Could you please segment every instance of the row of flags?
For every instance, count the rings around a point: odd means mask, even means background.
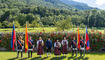
[[[16,41],[16,34],[15,29],[15,25],[13,24],[12,36],[11,43],[11,47],[14,52],[15,48],[14,46]],[[25,52],[27,52],[28,48],[28,37],[27,24],[26,25],[25,38]],[[85,38],[86,36],[85,40],[86,46],[86,50],[89,50],[90,48],[89,43],[89,39],[87,27],[86,28],[86,32],[85,36],[86,34]],[[80,49],[80,38],[79,27],[77,30],[77,43],[78,47],[77,45],[78,49]]]
[[[13,24],[12,36],[11,43],[11,47],[13,51],[15,50],[15,46],[16,38],[15,25]],[[28,33],[27,29],[27,25],[26,23],[26,27],[25,38],[25,52],[27,52],[28,48]]]
[[[90,49],[89,40],[88,32],[87,27],[86,27],[85,40],[84,44],[86,44],[86,50],[89,50]],[[77,30],[77,46],[78,44],[77,48],[80,49],[80,38],[79,27]]]

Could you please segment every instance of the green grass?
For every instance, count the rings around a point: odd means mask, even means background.
[[[28,28],[28,32],[43,32],[44,29],[46,33],[50,32],[54,32],[58,31],[56,27],[40,27],[38,28]],[[12,28],[3,28],[5,29],[0,29],[0,33],[1,32],[5,33],[12,32]],[[25,28],[15,28],[15,31],[18,32],[25,32]],[[64,31],[68,31],[71,32],[69,31],[77,32],[77,28],[72,28],[74,29],[67,29]],[[97,29],[93,31],[99,30],[97,31],[104,33],[104,29]],[[81,28],[83,29],[80,29],[80,33],[83,33],[81,32],[85,33],[85,28]],[[88,29],[88,31],[91,31],[91,29]]]
[[[78,54],[78,57],[72,57],[70,52],[69,54],[65,56],[61,55],[56,57],[53,53],[52,56],[48,57],[47,59],[46,54],[45,52],[44,56],[43,54],[41,58],[37,55],[38,54],[34,52],[33,55],[33,57],[31,58],[27,58],[27,53],[25,53],[23,54],[23,58],[19,58],[17,59],[16,56],[17,56],[16,52],[0,52],[0,60],[100,60],[105,60],[105,53],[90,53],[85,55],[85,57],[81,57],[81,59]]]
[[[56,27],[41,27],[37,28],[28,28],[28,32],[43,32],[43,28],[45,31],[46,32],[51,32],[56,31]],[[0,32],[12,32],[12,28],[3,28],[5,29],[0,29]],[[24,32],[25,30],[25,28],[15,28],[15,31],[18,32]]]

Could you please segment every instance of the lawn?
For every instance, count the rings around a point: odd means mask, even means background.
[[[40,27],[38,28],[28,28],[28,32],[46,32],[44,33],[53,32],[57,32],[58,31],[56,27]],[[12,32],[12,28],[3,28],[5,29],[0,29],[0,33],[1,32],[5,33]],[[18,32],[25,32],[25,28],[15,28],[15,31]],[[70,28],[72,29],[66,29],[65,31],[73,32],[77,32],[77,28],[72,28],[74,29]],[[94,31],[98,30],[100,32],[104,33],[104,29],[94,29]],[[81,32],[85,33],[85,28],[80,28],[80,34]],[[91,29],[89,29],[87,30],[91,32]]]
[[[27,58],[27,53],[24,53],[23,58],[19,58],[17,59],[16,56],[17,56],[16,52],[0,52],[0,60],[100,60],[105,60],[105,53],[90,53],[85,55],[85,57],[79,57],[79,54],[78,57],[71,57],[71,53],[69,53],[69,54],[65,56],[61,55],[56,57],[54,54],[51,54],[53,55],[47,58],[46,56],[46,52],[41,58],[36,54],[38,53],[33,53],[33,57],[31,58]]]

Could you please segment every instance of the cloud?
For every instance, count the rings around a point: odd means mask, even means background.
[[[105,0],[96,0],[96,4],[99,6],[103,5],[104,3],[105,5]]]
[[[92,7],[96,7],[100,9],[105,9],[105,0],[72,0],[75,1],[85,3]]]

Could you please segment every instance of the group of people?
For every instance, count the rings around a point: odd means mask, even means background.
[[[36,45],[37,51],[37,55],[40,55],[40,58],[42,54],[43,56],[44,50],[44,46],[46,46],[47,56],[48,58],[49,53],[51,57],[51,53],[53,44],[51,39],[50,38],[50,37],[47,39],[45,43],[44,42],[40,36],[38,41],[37,39],[37,47]],[[54,53],[57,57],[57,55],[61,55],[62,52],[63,55],[68,54],[68,47],[69,49],[68,45],[68,41],[65,36],[64,38],[61,42],[58,40],[57,39],[54,43]],[[74,37],[71,43],[71,47],[70,47],[72,51],[72,55],[73,57],[76,52],[76,57],[79,50],[80,52],[80,56],[82,56],[83,55],[84,57],[83,52],[85,49],[83,37],[81,37],[80,44],[80,49],[77,48],[77,40],[74,38],[76,37]],[[21,35],[17,41],[16,40],[17,54],[17,59],[19,56],[19,52],[21,52],[21,57],[23,57],[24,41],[22,40],[22,36]],[[34,41],[33,41],[31,36],[30,35],[28,42],[28,58],[33,56],[32,55],[32,54],[35,47],[34,45]]]

